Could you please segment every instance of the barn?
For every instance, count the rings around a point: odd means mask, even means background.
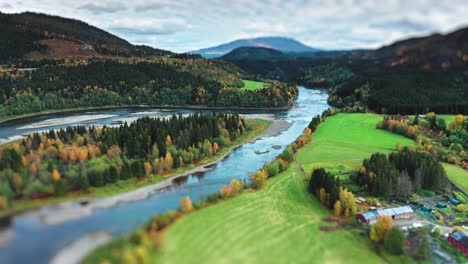
[[[463,232],[459,231],[455,231],[451,233],[450,234],[448,238],[448,242],[452,244],[466,255],[468,255],[468,236]]]
[[[387,208],[385,209],[373,210],[357,214],[357,218],[360,223],[367,224],[372,224],[376,223],[378,217],[381,216],[391,216],[393,220],[394,219],[405,219],[412,218],[414,214],[414,212],[411,208],[410,206],[400,206],[402,207]]]

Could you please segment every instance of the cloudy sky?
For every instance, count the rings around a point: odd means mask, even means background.
[[[82,0],[0,0],[0,10],[7,13],[27,11],[41,12],[78,19],[111,32],[136,44],[143,44],[179,52],[187,51],[219,44],[241,38],[264,36],[284,36],[291,37],[316,48],[331,49],[375,48],[409,36],[419,36],[435,32],[448,32],[463,26],[468,26],[468,0],[388,0],[382,1],[360,0],[284,0],[237,0],[233,1],[219,0]]]

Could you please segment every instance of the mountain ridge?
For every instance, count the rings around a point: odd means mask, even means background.
[[[144,56],[156,54],[163,55],[173,53],[166,51],[153,48],[148,46],[134,45],[123,39],[106,31],[80,20],[45,14],[32,12],[14,13],[10,14],[0,12],[0,35],[8,37],[0,38],[0,61],[4,61],[27,58],[39,59],[44,58],[85,57],[114,56]]]
[[[215,46],[197,50],[188,52],[188,53],[199,54],[206,58],[215,58],[223,56],[237,48],[244,47],[259,47],[273,49],[285,53],[315,52],[320,51],[320,50],[306,45],[292,38],[275,36],[268,37],[248,38],[243,39],[239,39],[226,43]]]

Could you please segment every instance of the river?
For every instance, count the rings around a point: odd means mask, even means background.
[[[194,201],[198,201],[201,194],[208,194],[218,190],[232,179],[246,179],[266,162],[274,159],[291,142],[300,135],[313,117],[328,108],[327,99],[327,92],[299,87],[299,96],[293,108],[288,111],[283,111],[271,113],[259,111],[236,111],[241,114],[290,122],[290,126],[280,133],[270,134],[237,148],[225,159],[217,164],[212,170],[200,174],[188,176],[185,181],[176,183],[170,188],[155,193],[146,199],[126,203],[122,203],[110,208],[97,209],[88,216],[75,220],[53,225],[44,223],[41,219],[41,212],[46,212],[54,207],[46,207],[14,217],[9,224],[9,231],[14,237],[0,248],[0,263],[48,263],[56,253],[83,235],[102,230],[107,232],[114,237],[125,234],[145,223],[154,214],[178,208],[180,198],[188,195]],[[37,131],[60,128],[72,125],[115,125],[125,121],[131,121],[143,116],[166,116],[174,114],[191,114],[194,110],[172,110],[128,108],[43,115],[10,121],[0,124],[0,143]]]

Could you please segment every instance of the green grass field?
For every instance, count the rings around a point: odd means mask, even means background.
[[[253,81],[247,80],[242,80],[244,84],[244,86],[240,89],[243,89],[253,91],[262,89],[266,87],[266,84],[262,82]]]
[[[183,218],[168,230],[162,248],[155,258],[154,263],[346,263],[352,260],[356,263],[383,263],[383,259],[374,253],[367,236],[355,230],[351,231],[343,229],[329,232],[320,231],[320,227],[332,225],[321,220],[330,214],[306,190],[306,180],[294,163],[289,170],[269,180],[268,184],[265,189],[252,193],[245,193],[235,198],[201,210]]]
[[[307,181],[298,168],[300,163],[310,167],[316,164],[331,164],[337,168],[353,169],[358,168],[362,159],[377,151],[388,152],[396,147],[396,143],[413,144],[411,140],[385,131],[377,130],[376,125],[381,117],[370,114],[340,114],[328,119],[313,135],[314,141],[299,151],[297,163],[293,163],[287,171],[269,180],[266,188],[252,193],[244,193],[239,196],[193,213],[183,218],[170,227],[165,235],[163,246],[155,256],[154,263],[330,263],[364,263],[403,262],[399,257],[380,257],[374,251],[365,233],[357,230],[341,229],[329,232],[321,231],[319,227],[333,225],[322,220],[330,215],[306,189]]]
[[[445,120],[447,124],[447,126],[449,125],[451,121],[455,118],[456,115],[437,115],[437,117],[439,117]]]
[[[402,136],[382,130],[376,129],[377,122],[381,121],[382,117],[374,114],[338,114],[327,119],[312,136],[313,143],[307,145],[303,148],[298,156],[298,160],[307,172],[311,171],[314,166],[318,165],[329,170],[346,171],[357,169],[361,166],[362,160],[377,152],[383,153],[387,153],[396,149],[396,145],[399,141],[404,145],[416,144],[415,142]]]
[[[460,167],[453,165],[445,163],[443,163],[443,166],[450,180],[451,180],[457,185],[461,188],[463,188],[463,190],[468,191],[468,171],[463,169]]]

